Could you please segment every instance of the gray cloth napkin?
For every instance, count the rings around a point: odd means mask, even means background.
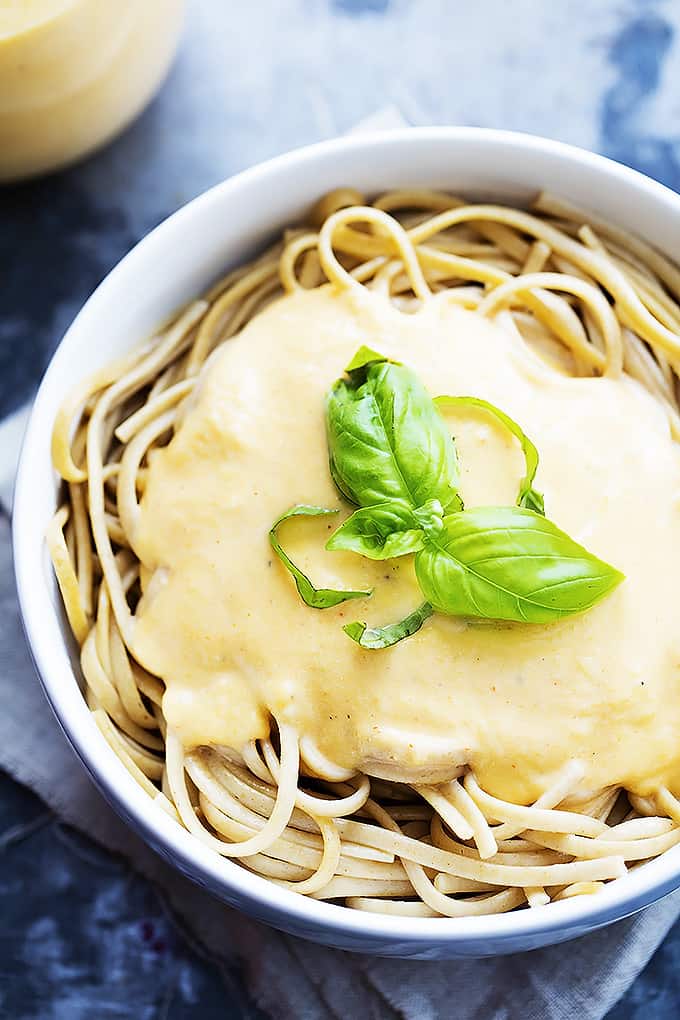
[[[274,931],[235,912],[170,868],[119,820],[97,791],[65,739],[50,710],[29,657],[21,627],[11,564],[9,513],[14,470],[27,412],[24,408],[0,425],[0,767],[38,794],[61,818],[108,848],[123,855],[161,890],[182,927],[218,960],[228,965],[240,956],[252,996],[261,1007],[279,1020],[324,1020],[328,1018],[426,1020],[452,1015],[452,1002],[457,1020],[556,1020],[600,1020],[639,973],[680,913],[680,890],[638,916],[563,946],[497,959],[439,962],[391,960],[350,954],[321,947]],[[372,130],[403,125],[399,111],[390,107],[356,126],[355,130]]]

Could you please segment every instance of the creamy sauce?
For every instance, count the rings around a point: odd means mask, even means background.
[[[326,288],[287,297],[273,304],[211,357],[183,423],[168,447],[153,454],[135,546],[149,580],[136,618],[135,651],[144,665],[165,680],[164,714],[185,744],[241,745],[268,732],[268,712],[291,723],[332,761],[376,775],[412,780],[444,780],[459,763],[470,763],[483,787],[500,796],[526,803],[545,789],[568,760],[580,758],[585,769],[584,790],[619,784],[643,793],[664,782],[680,793],[680,643],[676,590],[680,567],[680,455],[660,406],[632,379],[568,378],[494,323],[452,305],[443,293],[417,315],[404,315],[377,294],[348,295]],[[422,601],[410,557],[379,563],[322,548],[332,524],[317,520],[291,521],[281,531],[282,545],[318,586],[376,588],[372,598],[321,611],[303,605],[287,572],[270,550],[267,535],[274,518],[297,502],[341,508],[339,520],[348,514],[328,474],[323,397],[362,342],[411,366],[431,392],[483,396],[514,416],[538,446],[541,459],[537,484],[545,493],[547,515],[587,548],[625,572],[626,581],[592,611],[548,626],[478,623],[436,615],[417,634],[386,651],[363,651],[342,632],[342,624],[358,618],[375,625],[395,621]],[[513,503],[524,464],[517,442],[491,420],[468,413],[451,421],[462,464],[465,504]]]
[[[167,68],[178,39],[184,0],[14,0],[0,4],[0,181],[27,176],[63,165],[99,145],[121,129],[147,102]]]

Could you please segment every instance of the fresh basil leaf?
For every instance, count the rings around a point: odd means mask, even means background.
[[[345,372],[350,376],[354,373],[366,368],[371,364],[386,362],[392,360],[363,344],[357,351],[346,367]],[[391,363],[399,364],[396,361]]]
[[[517,505],[531,510],[545,517],[545,506],[543,494],[531,487],[522,492],[521,488],[517,501]]]
[[[480,398],[465,396],[454,397],[450,396],[441,396],[434,399],[434,403],[438,408],[449,409],[455,409],[461,407],[473,407],[486,411],[500,421],[520,442],[525,458],[526,472],[520,483],[517,505],[521,507],[526,507],[544,516],[545,511],[543,495],[532,487],[539,461],[537,449],[519,425],[504,412],[491,403]]]
[[[416,575],[424,595],[436,610],[447,614],[536,623],[547,623],[588,609],[604,597],[624,579],[620,572],[587,551],[550,521],[533,511],[516,507],[484,507],[470,509],[445,517],[443,531],[435,536],[430,535],[415,560]]]
[[[365,649],[377,650],[392,646],[401,640],[412,635],[417,632],[428,618],[433,615],[434,608],[426,601],[419,608],[399,622],[378,628],[368,628],[365,623],[357,621],[344,626],[343,629],[351,639]]]
[[[326,549],[331,551],[346,550],[354,552],[374,560],[381,560],[416,552],[423,547],[423,532],[412,510],[406,504],[394,502],[380,504],[370,507],[358,509],[335,531],[326,544]]]
[[[462,506],[458,492],[459,476],[455,445],[429,395],[413,372],[404,366],[386,362],[368,364],[365,381],[358,386],[353,378],[338,380],[327,397],[326,415],[330,470],[333,478],[341,493],[351,502],[359,506],[367,507],[388,502],[401,502],[415,509],[431,499],[438,499],[447,513]]]
[[[419,526],[426,534],[432,532],[437,533],[443,529],[443,508],[439,500],[432,499],[413,510],[413,515]]]
[[[290,559],[282,548],[278,540],[277,534],[279,526],[288,519],[300,516],[314,517],[318,516],[336,514],[338,510],[306,505],[296,505],[280,516],[274,523],[269,533],[269,541],[275,553],[294,578],[297,589],[302,599],[308,606],[319,609],[330,608],[348,600],[370,596],[373,592],[367,591],[323,589],[317,589],[308,578]]]

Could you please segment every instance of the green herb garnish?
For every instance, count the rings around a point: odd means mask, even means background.
[[[479,398],[467,396],[454,397],[448,396],[436,397],[434,402],[437,407],[443,409],[453,409],[471,407],[485,411],[498,420],[519,440],[525,457],[526,472],[520,483],[517,505],[531,509],[542,515],[545,515],[544,496],[532,486],[538,466],[539,459],[536,447],[517,423],[504,412],[491,403]]]
[[[341,494],[358,508],[334,533],[325,545],[328,550],[348,550],[377,561],[415,553],[415,574],[426,601],[402,621],[375,629],[357,621],[343,627],[350,638],[366,649],[384,649],[415,633],[435,611],[446,614],[525,623],[548,623],[589,609],[623,581],[621,572],[594,556],[545,517],[543,495],[533,487],[539,460],[536,447],[513,419],[489,402],[475,397],[439,397],[433,400],[411,370],[362,346],[326,397],[326,422],[330,472]],[[527,467],[519,486],[517,505],[464,509],[459,490],[459,469],[455,445],[439,410],[476,407],[498,419],[520,442]],[[296,506],[277,519],[270,532],[271,545],[292,575],[305,604],[323,609],[350,599],[369,596],[371,592],[316,589],[283,552],[276,536],[277,527],[290,516],[337,513],[320,507]]]
[[[416,575],[424,595],[437,611],[449,614],[534,623],[545,623],[589,609],[623,579],[623,575],[591,554],[543,516],[524,507],[475,507],[446,517],[442,531],[437,536],[429,536],[415,560]]]
[[[343,629],[348,636],[363,648],[374,650],[388,647],[417,632],[428,618],[433,615],[434,610],[431,604],[425,601],[421,606],[398,623],[390,624],[380,628],[368,628],[364,622],[354,622],[344,626]]]
[[[290,518],[302,516],[311,517],[336,514],[339,510],[306,505],[296,505],[285,512],[275,521],[269,533],[269,539],[272,549],[294,578],[297,589],[305,604],[313,608],[321,609],[330,608],[348,600],[370,596],[371,591],[338,590],[330,589],[317,589],[310,580],[291,560],[280,545],[277,534],[280,525]]]
[[[367,507],[395,501],[414,509],[434,499],[439,499],[445,513],[460,508],[458,462],[454,443],[431,398],[414,373],[404,366],[385,360],[377,361],[378,355],[364,347],[369,362],[361,362],[360,351],[350,363],[353,367],[348,379],[339,379],[329,393],[326,403],[326,421],[331,475],[341,493],[356,506]]]
[[[399,501],[386,502],[358,509],[336,530],[326,544],[326,549],[333,551],[342,549],[352,551],[370,559],[381,560],[417,552],[423,548],[425,533],[431,529],[438,531],[442,526],[442,506],[438,500],[432,500],[412,510],[405,502]]]

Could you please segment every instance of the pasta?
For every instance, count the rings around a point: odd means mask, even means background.
[[[680,363],[680,271],[652,247],[544,193],[529,212],[500,205],[470,205],[445,193],[415,190],[389,192],[368,206],[357,192],[346,189],[322,197],[305,224],[253,262],[235,269],[179,312],[152,339],[75,389],[55,419],[52,447],[54,466],[63,481],[60,504],[46,537],[71,630],[80,647],[86,700],[105,739],[148,795],[207,847],[286,888],[356,909],[413,916],[464,916],[543,907],[551,901],[596,893],[605,884],[680,842],[680,803],[664,785],[644,799],[621,788],[585,792],[578,761],[566,762],[556,781],[529,806],[486,793],[471,768],[462,765],[443,783],[401,783],[354,772],[328,759],[311,737],[281,719],[271,719],[271,733],[240,748],[184,745],[163,714],[164,681],[141,667],[135,655],[135,609],[148,579],[132,542],[148,477],[149,454],[166,446],[181,422],[206,360],[278,296],[329,283],[348,292],[379,291],[406,314],[445,291],[454,304],[500,322],[517,342],[540,348],[547,361],[576,376],[633,377],[663,406],[674,439],[680,438],[678,367]]]

